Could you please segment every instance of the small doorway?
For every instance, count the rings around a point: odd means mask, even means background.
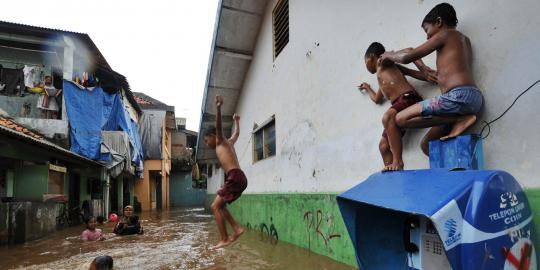
[[[120,213],[118,207],[118,188],[117,184],[118,182],[117,178],[112,178],[111,176],[110,181],[109,197],[110,199],[110,207],[111,211],[116,213]]]
[[[75,172],[71,172],[69,178],[69,193],[68,202],[70,209],[81,206],[80,205],[80,174]]]
[[[131,179],[129,178],[124,177],[123,180],[123,207],[124,207],[131,204],[131,200],[130,183]]]
[[[151,205],[151,209],[157,209],[161,208],[161,178],[160,171],[150,171],[150,193]]]
[[[162,209],[162,179],[161,175],[158,174],[155,180],[156,182],[156,205],[157,209]]]

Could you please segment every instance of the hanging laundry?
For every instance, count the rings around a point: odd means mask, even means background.
[[[13,95],[17,94],[22,95],[25,89],[24,78],[24,74],[22,69],[18,69],[2,68],[0,82],[5,85],[4,93],[9,95]]]
[[[38,66],[31,66],[25,65],[23,69],[24,77],[24,83],[26,87],[31,88],[37,86],[42,82],[44,73],[42,68]]]

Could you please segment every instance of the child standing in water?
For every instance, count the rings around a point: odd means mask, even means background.
[[[396,114],[396,122],[400,127],[409,128],[421,128],[432,127],[422,141],[422,149],[427,156],[429,154],[428,145],[429,140],[438,139],[444,140],[458,136],[475,123],[478,114],[483,106],[483,97],[475,83],[472,72],[472,48],[469,38],[455,29],[458,22],[454,8],[449,3],[442,3],[435,6],[425,17],[421,25],[427,35],[427,42],[415,48],[409,48],[394,52],[387,52],[382,55],[381,62],[389,61],[406,64],[422,58],[436,51],[437,77],[442,95],[418,103]]]
[[[233,144],[238,137],[239,131],[238,123],[240,118],[235,115],[235,131],[233,135],[230,139],[226,139],[223,134],[222,128],[221,109],[223,101],[221,96],[216,96],[216,126],[208,128],[204,133],[204,141],[210,147],[216,150],[217,157],[225,173],[225,178],[224,186],[218,191],[215,199],[211,206],[212,211],[215,217],[221,239],[220,241],[213,249],[225,247],[235,241],[244,233],[244,229],[238,225],[225,205],[231,203],[238,199],[247,187],[247,178],[240,168]],[[228,221],[234,231],[231,238],[228,237],[225,221]]]
[[[81,236],[81,240],[86,241],[91,241],[106,240],[103,236],[102,231],[101,229],[96,228],[97,223],[95,217],[92,216],[87,219],[86,224],[87,229],[82,232]]]
[[[426,73],[410,69],[394,63],[390,61],[382,62],[378,61],[379,57],[385,52],[384,46],[377,42],[373,42],[366,51],[364,60],[369,73],[376,74],[379,85],[379,89],[376,93],[367,82],[362,83],[359,87],[360,90],[365,90],[376,104],[382,103],[384,98],[391,100],[392,106],[385,113],[382,120],[384,128],[381,140],[379,144],[379,148],[384,164],[383,171],[390,171],[403,170],[404,164],[402,157],[402,140],[405,130],[398,127],[395,122],[395,117],[397,113],[418,102],[422,101],[422,97],[416,92],[413,86],[409,83],[405,77],[407,75],[420,80],[428,81],[428,77]],[[427,71],[429,70],[421,60],[414,63],[420,70]]]

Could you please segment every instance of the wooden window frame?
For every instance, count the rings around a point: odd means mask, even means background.
[[[276,131],[275,126],[275,118],[273,115],[271,118],[256,128],[252,132],[252,159],[253,163],[268,159],[275,156],[277,151],[276,146],[276,140],[275,135]],[[266,142],[267,138],[266,131],[267,133],[268,128],[273,125],[274,129],[274,153],[270,155],[268,145],[270,145]],[[262,132],[262,141],[263,155],[261,159],[258,159],[256,145],[256,135],[258,132]]]

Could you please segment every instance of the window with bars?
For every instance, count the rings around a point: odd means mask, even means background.
[[[253,161],[256,162],[270,157],[275,156],[276,152],[275,135],[275,120],[273,119],[253,132]]]
[[[289,42],[289,0],[279,0],[273,10],[273,40],[274,58],[278,58],[277,57]]]

